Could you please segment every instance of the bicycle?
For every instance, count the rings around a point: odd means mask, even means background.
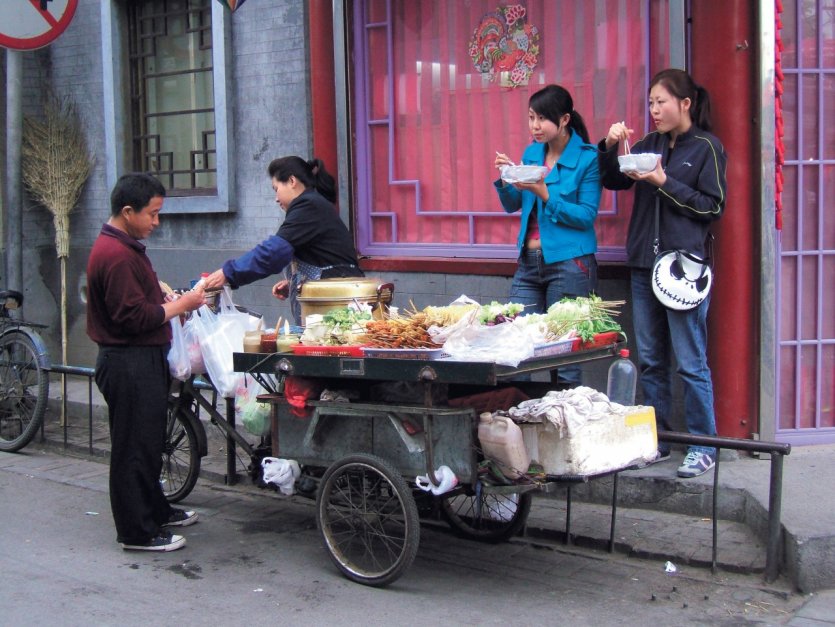
[[[12,290],[2,290],[0,294],[0,361],[0,451],[13,452],[19,451],[31,441],[42,424],[47,407],[49,382],[48,374],[50,361],[45,345],[35,328],[46,328],[46,325],[28,322],[11,317],[10,311],[18,309],[23,304],[23,294]]]
[[[208,439],[205,425],[198,415],[201,408],[207,412],[210,423],[218,427],[225,436],[248,455],[253,464],[262,456],[258,452],[264,450],[266,440],[262,436],[260,445],[254,446],[241,435],[234,424],[234,412],[233,399],[224,399],[227,404],[227,417],[218,410],[218,393],[210,381],[193,376],[185,381],[175,381],[169,396],[167,421],[160,482],[167,500],[172,503],[180,502],[192,491],[199,476],[202,459],[208,452]],[[236,479],[236,455],[231,444],[227,452],[227,480],[232,484]],[[203,391],[211,392],[209,399]]]

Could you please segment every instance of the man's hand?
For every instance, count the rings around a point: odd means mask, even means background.
[[[289,297],[289,293],[290,285],[289,281],[285,279],[278,282],[273,286],[272,291],[273,296],[280,300],[284,300]]]
[[[203,286],[199,286],[178,296],[176,296],[171,300],[166,299],[166,302],[162,305],[165,313],[165,323],[173,318],[187,312],[193,311],[206,304]]]
[[[205,278],[203,280],[202,286],[206,289],[219,288],[224,286],[227,282],[227,281],[222,269],[218,269]]]

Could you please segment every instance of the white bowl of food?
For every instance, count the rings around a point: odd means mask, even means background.
[[[647,173],[653,171],[662,155],[654,153],[632,153],[618,156],[618,160],[621,172],[632,171],[642,173]]]
[[[547,167],[535,165],[508,165],[500,167],[501,179],[507,183],[536,183],[545,177],[549,170]]]

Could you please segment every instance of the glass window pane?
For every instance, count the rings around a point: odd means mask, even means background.
[[[783,257],[780,272],[780,341],[789,341],[797,339],[796,325],[797,315],[797,283],[798,279],[797,264],[797,257],[793,256]]]
[[[801,327],[801,339],[812,340],[817,339],[818,321],[818,300],[819,294],[818,255],[804,255],[802,259],[802,277],[799,289],[802,296],[799,302],[799,312]]]
[[[800,377],[798,382],[799,402],[799,412],[797,423],[798,428],[816,428],[817,377],[817,347],[811,346],[803,346],[800,350],[801,359],[800,364]]]
[[[358,208],[361,224],[360,249],[392,242],[415,245],[408,251],[417,255],[420,245],[434,246],[426,255],[460,255],[461,245],[490,244],[501,247],[493,256],[513,258],[518,219],[505,219],[491,182],[497,177],[491,161],[497,149],[518,159],[530,140],[527,122],[527,102],[532,93],[552,81],[568,87],[595,143],[614,120],[625,120],[641,134],[646,126],[646,93],[650,40],[667,33],[668,21],[658,19],[665,3],[656,1],[610,0],[606,2],[531,0],[523,5],[499,6],[489,0],[439,3],[433,0],[366,0],[363,14],[368,22],[357,26],[358,39],[366,45],[365,90],[358,96],[363,117],[356,122],[370,149],[362,153],[368,174],[360,176],[358,184],[368,186],[368,205]],[[600,245],[623,249],[628,215],[622,207],[616,212],[612,193],[604,193],[597,228]],[[370,208],[396,215],[396,223],[370,218]],[[653,11],[657,32],[650,33],[650,15]]]
[[[780,392],[778,417],[780,429],[796,429],[795,420],[796,413],[795,404],[797,386],[796,381],[796,360],[797,350],[795,346],[781,347],[780,354],[780,379],[779,386]]]
[[[835,253],[831,253],[823,255],[822,262],[822,284],[823,288],[822,303],[821,335],[823,340],[835,340],[835,288]]]
[[[792,252],[798,250],[798,239],[797,237],[799,216],[797,210],[798,205],[797,176],[799,165],[788,165],[783,168],[784,178],[784,185],[782,194],[783,208],[782,252]]]
[[[172,196],[194,194],[214,194],[217,188],[216,175],[214,100],[211,35],[211,0],[158,0],[147,2],[130,1],[129,6],[133,133],[134,139],[134,168],[155,173]]]
[[[820,394],[821,392],[819,426],[822,428],[831,428],[835,427],[835,343],[821,346],[821,375]],[[832,334],[828,335],[831,339]]]
[[[835,120],[835,74],[823,74],[823,108],[820,119],[830,122],[822,124],[822,128],[824,136],[823,145],[824,152],[823,158],[829,160],[835,160],[835,125],[830,121]],[[831,68],[835,68],[835,37],[827,43],[828,48],[832,50],[832,58],[829,59],[827,67]],[[833,29],[835,29],[835,16],[833,19]],[[832,12],[835,14],[835,7]]]
[[[808,165],[804,163],[800,168],[802,175],[802,189],[801,204],[799,208],[802,218],[802,238],[801,245],[803,250],[816,250],[818,246],[818,238],[820,225],[818,221],[820,204],[819,191],[819,179],[818,174],[820,168],[816,165]]]
[[[800,143],[801,141],[802,160],[816,160],[820,158],[818,138],[820,105],[819,101],[818,78],[816,74],[802,76],[800,84],[802,91],[799,98],[801,98],[799,116],[802,121]]]
[[[784,135],[785,159],[789,161],[798,159],[798,112],[797,91],[798,79],[796,74],[786,74],[784,82],[784,92],[782,100],[784,125]]]

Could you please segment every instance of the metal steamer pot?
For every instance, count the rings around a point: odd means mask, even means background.
[[[372,316],[377,319],[383,319],[387,312],[393,296],[394,288],[393,283],[381,283],[381,279],[369,277],[340,277],[326,279],[306,281],[299,286],[297,298],[300,304],[302,321],[310,314],[325,314],[333,309],[347,307],[354,301],[370,305],[372,309]]]

